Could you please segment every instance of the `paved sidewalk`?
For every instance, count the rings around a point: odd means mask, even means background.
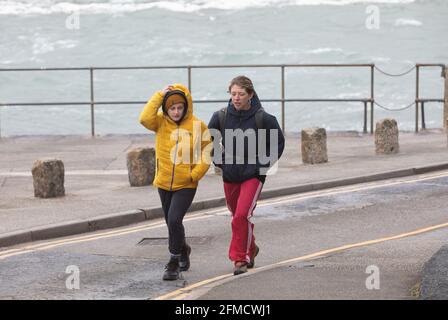
[[[0,242],[0,246],[111,227],[142,221],[161,214],[158,193],[154,187],[130,187],[127,176],[126,155],[131,148],[154,145],[154,135],[112,135],[103,137],[61,136],[12,137],[0,139],[0,239],[9,239]],[[285,152],[279,163],[279,169],[275,175],[268,177],[261,197],[267,197],[370,180],[421,173],[425,170],[448,169],[448,157],[447,136],[441,129],[418,133],[400,133],[400,153],[393,155],[375,155],[374,136],[353,132],[329,134],[327,143],[329,163],[317,165],[303,165],[301,159],[299,134],[288,134]],[[31,168],[35,160],[54,156],[64,162],[66,174],[65,181],[66,197],[47,199],[34,198],[31,172]],[[201,180],[195,200],[196,209],[223,205],[223,190],[221,177],[215,175],[212,166],[205,178]],[[333,183],[321,184],[329,181],[338,181]],[[65,231],[57,227],[66,226]],[[428,168],[423,170],[415,170],[415,168]]]

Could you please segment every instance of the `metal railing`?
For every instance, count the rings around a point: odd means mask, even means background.
[[[415,68],[416,70],[416,95],[415,102],[416,106],[415,111],[415,132],[418,132],[419,128],[419,102],[421,105],[421,109],[422,129],[426,129],[425,118],[425,111],[424,107],[426,102],[440,102],[442,103],[446,101],[443,99],[433,99],[429,98],[423,99],[420,98],[420,69],[427,67],[442,67],[441,76],[448,76],[446,73],[446,69],[448,65],[440,64],[416,64]],[[444,127],[444,124],[441,125]]]
[[[368,118],[368,104],[370,104],[370,133],[374,132],[374,105],[381,106],[375,100],[374,93],[375,87],[374,83],[375,69],[380,70],[373,64],[260,64],[258,65],[199,65],[177,66],[146,66],[124,67],[83,67],[61,68],[18,68],[0,69],[0,72],[17,72],[82,71],[88,71],[90,75],[90,101],[82,102],[65,101],[57,102],[28,102],[24,103],[14,102],[0,102],[0,106],[35,106],[90,105],[91,136],[95,136],[95,105],[101,105],[144,104],[148,101],[95,101],[95,87],[94,72],[97,70],[151,70],[184,69],[187,71],[187,85],[190,91],[192,87],[192,73],[193,69],[211,69],[234,68],[279,68],[281,71],[281,89],[280,98],[274,99],[261,99],[262,102],[281,102],[281,127],[284,132],[286,128],[285,123],[285,105],[289,102],[360,102],[364,105],[363,132],[367,134]],[[311,99],[285,98],[285,87],[286,83],[285,74],[287,68],[312,68],[370,68],[370,88],[369,97],[354,99],[344,99],[340,98],[330,99]],[[444,102],[444,99],[422,98],[419,97],[420,76],[419,72],[421,67],[440,67],[445,68],[444,64],[417,64],[411,70],[399,75],[391,75],[384,72],[384,74],[392,76],[401,76],[407,74],[414,69],[416,70],[416,97],[414,102],[406,108],[416,105],[415,131],[418,132],[419,128],[419,104],[421,104],[422,128],[426,128],[424,109],[425,103],[432,102]],[[193,103],[225,103],[229,100],[194,100]]]

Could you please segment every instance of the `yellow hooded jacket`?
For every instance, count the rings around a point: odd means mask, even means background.
[[[166,110],[158,111],[164,101],[164,96],[162,92],[156,92],[147,103],[140,115],[139,122],[148,129],[156,132],[156,173],[153,185],[159,188],[169,191],[174,191],[185,188],[196,188],[199,180],[203,177],[208,170],[210,165],[210,153],[212,146],[209,132],[205,123],[197,118],[193,114],[193,106],[191,94],[187,88],[180,84],[174,84],[171,90],[179,90],[183,92],[187,100],[186,112],[179,124],[175,122],[166,114]]]

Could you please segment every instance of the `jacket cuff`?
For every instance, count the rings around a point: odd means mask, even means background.
[[[196,182],[200,179],[199,178],[196,172],[192,171],[191,174],[191,175],[192,182]]]

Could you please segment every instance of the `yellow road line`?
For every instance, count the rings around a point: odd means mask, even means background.
[[[443,174],[436,174],[429,176],[424,177],[410,180],[398,181],[380,183],[370,182],[375,184],[362,187],[357,185],[353,186],[345,186],[333,188],[329,189],[328,191],[324,190],[319,190],[308,192],[302,195],[296,195],[280,197],[274,200],[263,200],[262,206],[265,205],[275,204],[278,202],[284,203],[296,201],[296,200],[313,198],[322,196],[326,196],[344,193],[362,191],[374,189],[382,187],[398,185],[399,184],[406,184],[428,180],[434,179],[440,177],[444,177],[448,176],[448,172]],[[257,207],[261,207],[258,204]]]
[[[135,227],[124,228],[119,230],[108,231],[91,235],[77,236],[68,239],[58,240],[50,240],[42,243],[27,245],[24,247],[6,250],[0,252],[0,260],[10,257],[22,254],[49,249],[60,246],[108,238],[157,228],[165,226],[165,221],[162,221]],[[338,194],[361,191],[400,184],[404,184],[434,179],[440,177],[448,176],[448,173],[426,175],[416,179],[401,181],[396,181],[380,183],[363,187],[361,186],[346,186],[334,188],[326,190],[320,190],[309,192],[304,194],[280,197],[273,200],[266,199],[258,202],[257,207],[263,207],[271,205],[280,204],[301,200]],[[204,219],[214,217],[214,215],[228,214],[228,209],[224,207],[210,211],[193,214],[189,214],[183,221],[192,221],[200,219]]]
[[[122,231],[118,232],[117,231],[86,237],[82,237],[57,241],[53,241],[40,244],[19,249],[15,249],[2,252],[0,252],[0,260],[10,257],[36,251],[41,251],[57,247],[64,245],[75,244],[90,241],[103,239],[133,233],[140,231],[153,229],[161,227],[165,225],[165,221],[147,225],[143,226],[145,227],[133,228],[130,230],[126,229]],[[203,215],[201,216],[189,217],[188,221],[203,219],[210,217]]]
[[[448,227],[448,223],[445,223],[436,225],[393,236],[387,237],[351,244],[345,245],[338,247],[320,251],[306,255],[282,261],[272,264],[250,270],[247,274],[243,274],[243,276],[249,276],[256,273],[280,267],[285,265],[323,256],[329,254],[344,251],[355,248],[404,238]],[[173,299],[180,300],[188,297],[192,290],[211,284],[220,285],[219,281],[234,277],[234,274],[225,274],[199,282],[158,297],[153,300],[162,300]]]
[[[231,272],[230,274],[226,274],[222,275],[212,278],[204,280],[186,287],[181,289],[176,290],[172,292],[156,298],[153,300],[166,300],[170,298],[174,298],[175,296],[182,295],[186,296],[187,295],[194,289],[204,286],[208,284],[216,282],[220,280],[228,278],[234,275]]]

